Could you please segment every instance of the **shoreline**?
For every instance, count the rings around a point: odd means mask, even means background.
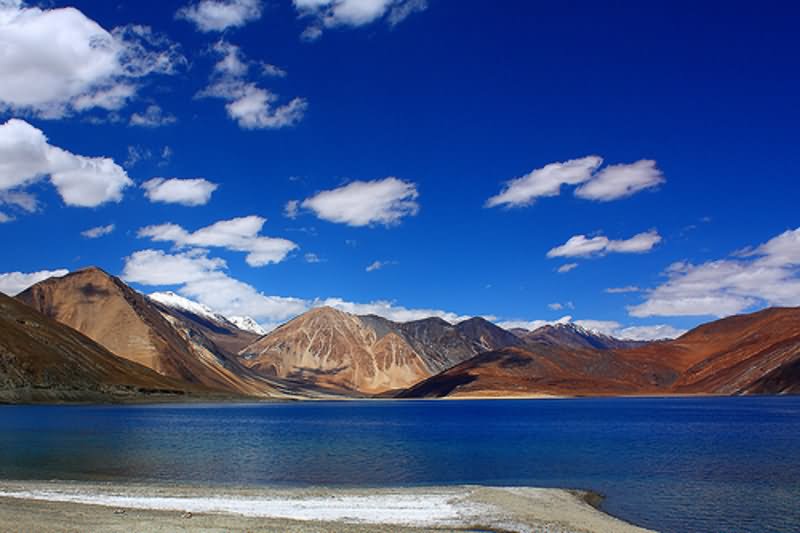
[[[304,533],[334,531],[338,533],[451,531],[512,532],[598,532],[643,533],[649,531],[606,514],[593,506],[600,496],[586,491],[524,487],[492,487],[472,485],[367,489],[315,487],[305,488],[244,488],[205,486],[66,482],[0,481],[0,530],[61,531],[65,530],[122,532],[137,531],[286,531]]]

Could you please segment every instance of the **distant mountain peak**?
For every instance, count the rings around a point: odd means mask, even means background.
[[[268,332],[252,318],[248,316],[232,316],[227,319],[241,330],[248,331],[260,335],[264,335]]]

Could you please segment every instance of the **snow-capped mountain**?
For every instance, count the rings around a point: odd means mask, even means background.
[[[227,317],[214,311],[205,305],[181,296],[171,291],[166,292],[156,292],[149,295],[150,299],[170,308],[189,313],[196,316],[228,327],[232,325],[239,329],[260,335],[264,335],[266,332],[252,317],[243,316]]]
[[[232,316],[227,319],[240,329],[261,335],[264,335],[268,332],[256,322],[253,318],[246,316]]]
[[[224,316],[214,312],[207,306],[181,296],[171,291],[165,292],[157,292],[149,294],[149,298],[170,308],[182,310],[203,318],[218,322],[232,322]]]

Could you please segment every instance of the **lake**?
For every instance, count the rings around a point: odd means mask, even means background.
[[[667,532],[800,532],[800,397],[739,397],[735,398],[677,398],[458,401],[365,401],[241,404],[124,406],[0,406],[0,477],[9,480],[76,480],[272,486],[406,486],[462,484],[517,485],[590,489],[605,494],[604,511],[634,523]]]

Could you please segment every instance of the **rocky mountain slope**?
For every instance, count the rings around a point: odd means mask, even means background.
[[[20,302],[0,293],[0,402],[119,401],[133,401],[157,398],[183,397],[187,394],[210,392],[205,389],[162,376],[147,368],[116,356],[100,345],[77,331],[45,316]]]
[[[17,296],[19,300],[48,316],[81,332],[117,355],[151,369],[162,375],[220,390],[240,394],[267,396],[281,396],[287,393],[281,386],[254,374],[240,364],[231,352],[253,339],[253,334],[220,330],[212,323],[165,306],[154,301],[135,291],[118,279],[97,268],[86,268],[59,278],[52,278],[36,284]]]
[[[589,330],[573,323],[546,325],[529,332],[521,331],[516,332],[517,336],[523,340],[525,344],[534,347],[541,345],[557,346],[581,349],[596,349],[601,350],[630,348],[647,344],[643,342],[619,339],[614,337]]]
[[[376,394],[408,387],[419,381],[468,359],[486,350],[508,345],[522,345],[521,341],[513,335],[483,319],[477,318],[453,325],[439,318],[431,318],[404,323],[396,323],[375,315],[357,316],[330,308],[318,308],[300,316],[263,337],[240,352],[241,362],[263,375],[297,380],[319,386],[365,394]]]
[[[709,394],[788,393],[800,391],[800,308],[775,308],[751,314],[732,317],[701,326],[674,340],[651,343],[625,349],[604,349],[575,347],[557,342],[546,342],[484,353],[416,385],[403,393],[404,397],[563,395]]]
[[[226,317],[214,312],[208,307],[170,292],[148,294],[148,299],[164,314],[174,317],[212,341],[218,348],[223,350],[227,357],[232,357],[242,349],[256,340],[260,335],[251,330],[252,326],[259,327],[249,316],[242,319],[246,322],[252,322],[251,329],[243,329]]]

